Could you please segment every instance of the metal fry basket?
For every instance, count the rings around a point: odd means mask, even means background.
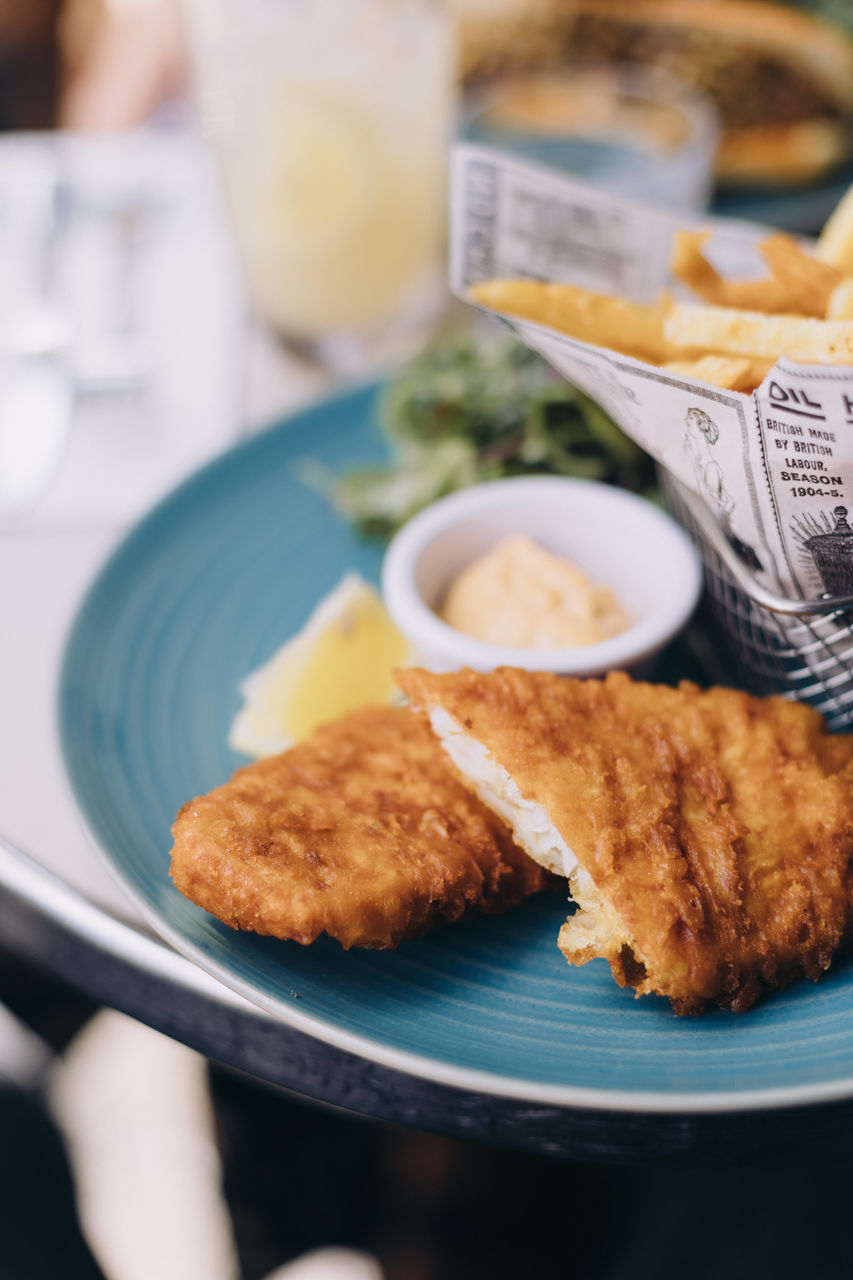
[[[853,595],[832,596],[806,601],[777,596],[762,588],[731,546],[705,504],[663,468],[659,468],[661,483],[669,508],[694,541],[702,558],[712,617],[730,655],[756,693],[779,693],[810,703],[823,714],[830,728],[841,729],[853,725]]]

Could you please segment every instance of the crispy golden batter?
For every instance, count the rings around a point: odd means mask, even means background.
[[[325,931],[345,946],[391,947],[443,920],[455,920],[467,910],[500,911],[546,886],[552,879],[515,844],[507,827],[471,794],[446,758],[425,721],[400,708],[366,708],[324,727],[289,751],[239,770],[231,781],[183,806],[173,826],[172,877],[180,892],[231,926],[308,944]]]
[[[579,681],[506,668],[485,676],[468,671],[439,676],[419,671],[398,672],[399,683],[418,706],[443,709],[464,733],[484,745],[525,796],[541,805],[579,863],[569,882],[580,908],[561,930],[560,947],[574,964],[604,955],[618,984],[669,996],[676,1013],[697,1011],[711,1001],[742,1011],[766,988],[784,985],[799,975],[818,979],[853,925],[853,739],[828,736],[820,716],[807,706],[721,688],[704,691],[689,683],[673,688],[636,683],[619,673],[602,680]]]

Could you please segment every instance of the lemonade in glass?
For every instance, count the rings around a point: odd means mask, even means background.
[[[217,152],[234,232],[252,298],[259,312],[285,341],[309,346],[339,335],[373,335],[412,308],[441,261],[445,219],[447,149],[454,117],[454,38],[448,15],[439,0],[189,0],[190,27],[201,113]]]

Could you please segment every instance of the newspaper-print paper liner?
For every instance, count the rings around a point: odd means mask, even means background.
[[[519,337],[567,379],[599,403],[633,440],[707,503],[730,546],[764,589],[792,599],[818,600],[827,595],[853,595],[853,367],[798,365],[781,357],[753,395],[727,391],[569,337],[541,325],[504,315]],[[451,182],[450,272],[453,291],[465,299],[470,284],[492,278],[527,278],[566,283],[643,302],[684,290],[667,272],[674,230],[687,226],[713,230],[716,255],[736,274],[755,261],[755,245],[768,229],[730,220],[704,218],[698,221],[620,199],[565,176],[488,149],[461,144],[454,149]]]

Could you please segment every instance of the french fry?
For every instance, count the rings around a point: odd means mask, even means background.
[[[833,320],[842,320],[853,319],[853,276],[845,276],[831,293],[825,318]]]
[[[732,308],[762,312],[766,314],[783,314],[797,311],[795,299],[779,280],[770,277],[765,279],[727,282],[726,302],[721,304]]]
[[[725,389],[748,393],[761,383],[772,365],[772,361],[753,360],[745,357],[727,356],[711,353],[694,359],[666,361],[662,367],[672,372]]]
[[[792,360],[807,363],[853,365],[853,320],[827,320],[789,315],[768,315],[758,312],[673,302],[667,309],[663,324],[664,338],[668,348],[667,360],[701,356],[710,352],[773,361],[783,354]]]
[[[701,251],[712,233],[681,230],[675,233],[670,269],[673,274],[706,301],[716,305],[774,313],[797,310],[795,297],[783,283],[772,276],[764,279],[743,281],[730,281],[721,276]]]
[[[550,327],[582,341],[658,363],[666,357],[663,333],[664,304],[638,304],[622,298],[599,294],[572,286],[523,280],[494,280],[471,285],[469,292],[471,300],[487,308],[506,313]]]
[[[683,229],[675,231],[670,262],[670,270],[673,275],[709,302],[722,305],[726,286],[726,282],[707,259],[703,252],[704,247],[711,237],[711,232],[696,231]]]
[[[851,187],[836,206],[820,233],[815,246],[816,257],[847,275],[853,275],[853,187]]]
[[[758,247],[768,266],[775,281],[792,296],[795,305],[787,309],[805,316],[825,317],[831,294],[843,277],[837,268],[818,259],[801,248],[792,237],[779,233],[761,242]]]
[[[805,364],[853,365],[853,186],[829,219],[813,253],[802,248],[794,238],[782,233],[772,235],[758,245],[771,273],[762,280],[726,280],[704,254],[711,232],[686,229],[675,233],[670,267],[673,275],[706,300],[706,305],[676,302],[665,297],[655,304],[641,304],[568,285],[509,279],[480,282],[470,287],[470,299],[482,306],[555,329],[581,341],[627,354],[714,386],[736,391],[754,391],[781,355]]]

